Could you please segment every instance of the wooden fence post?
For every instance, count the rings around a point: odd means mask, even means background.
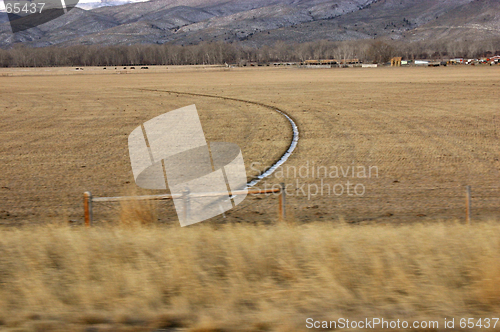
[[[280,217],[281,221],[285,221],[286,217],[286,188],[284,183],[281,183],[281,187],[279,199],[279,205]]]
[[[85,222],[85,226],[89,228],[92,224],[93,219],[92,202],[92,194],[89,192],[85,192],[84,195],[84,206]]]
[[[470,224],[471,220],[471,186],[466,186],[466,223],[469,224]]]

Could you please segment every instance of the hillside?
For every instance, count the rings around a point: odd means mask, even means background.
[[[208,0],[160,0],[105,7],[88,10],[77,8],[53,21],[23,32],[12,34],[5,15],[0,16],[0,47],[6,48],[20,42],[33,46],[90,44],[123,45],[138,43],[151,43],[160,44],[170,42],[187,45],[214,41],[241,42],[254,46],[269,45],[281,40],[288,42],[302,42],[316,40],[351,40],[383,37],[393,39],[420,40],[424,39],[443,40],[484,39],[500,36],[500,4],[494,0],[338,0],[334,1],[320,0],[248,0],[238,1]]]
[[[500,28],[500,2],[496,0],[476,0],[463,6],[459,6],[451,11],[446,13],[425,25],[416,28],[405,35],[412,39],[445,39],[457,41],[469,41],[483,39],[495,38],[499,36]]]

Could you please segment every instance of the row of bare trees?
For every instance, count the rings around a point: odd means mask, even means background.
[[[0,67],[39,67],[62,66],[116,66],[139,65],[183,65],[206,64],[238,64],[249,62],[269,63],[274,62],[300,62],[313,59],[351,59],[356,58],[365,62],[384,63],[394,56],[400,56],[406,59],[441,59],[455,57],[475,58],[489,55],[500,54],[500,40],[493,40],[478,42],[436,42],[432,43],[423,41],[410,43],[402,41],[362,40],[352,41],[327,41],[323,40],[299,44],[291,44],[283,42],[278,42],[271,46],[251,47],[240,44],[230,44],[221,42],[184,46],[169,44],[158,45],[102,46],[95,45],[85,46],[31,48],[18,45],[10,49],[0,51]]]

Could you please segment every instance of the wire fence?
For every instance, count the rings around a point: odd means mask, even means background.
[[[171,194],[155,195],[133,196],[103,197],[93,197],[90,192],[85,192],[83,196],[85,225],[89,228],[92,224],[94,219],[94,203],[126,202],[131,201],[135,202],[142,201],[163,201],[168,200],[181,199],[183,204],[182,215],[183,220],[188,221],[191,219],[190,212],[190,200],[203,197],[233,197],[239,195],[254,195],[277,194],[279,195],[279,216],[281,220],[286,220],[286,194],[284,188],[284,184],[281,184],[280,187],[271,189],[264,189],[244,190],[228,192],[219,192],[191,193],[187,190],[182,194]]]

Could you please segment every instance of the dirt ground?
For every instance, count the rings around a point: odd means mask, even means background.
[[[268,108],[221,97],[235,98],[277,107],[293,117],[299,127],[300,137],[298,148],[277,176],[262,182],[258,187],[284,182],[288,185],[287,207],[290,218],[301,222],[324,221],[359,223],[399,223],[456,219],[463,220],[465,215],[465,185],[472,185],[473,220],[492,220],[500,216],[500,118],[499,105],[500,67],[392,68],[360,69],[228,68],[200,67],[151,67],[147,70],[87,68],[81,72],[72,68],[40,69],[0,69],[0,223],[7,224],[42,222],[53,220],[81,222],[83,218],[82,195],[87,189],[97,196],[106,196],[159,193],[137,189],[132,175],[127,144],[128,135],[138,126],[156,116],[186,105],[196,104],[208,142],[236,142],[242,149],[249,178],[279,159],[289,145],[292,134],[287,119]],[[208,222],[273,221],[277,219],[277,197],[249,197],[237,208]],[[94,206],[97,221],[112,221],[119,217],[120,204],[100,203]],[[177,219],[171,202],[158,203],[160,222],[175,223]],[[186,95],[182,93],[205,94],[213,97]]]

